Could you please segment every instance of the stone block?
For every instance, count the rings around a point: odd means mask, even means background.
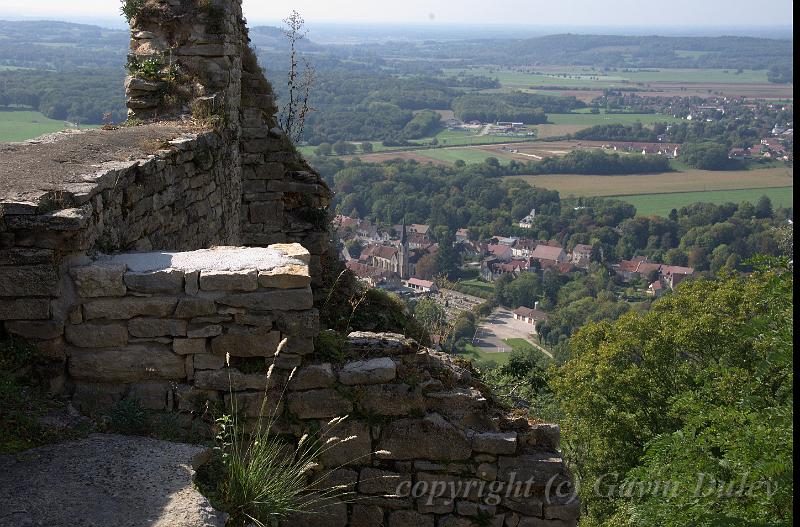
[[[392,511],[389,517],[389,527],[434,527],[434,523],[435,517],[432,515],[422,514],[416,511],[404,510]]]
[[[258,275],[258,282],[261,288],[284,289],[292,289],[309,287],[311,284],[311,279],[308,266],[291,265],[264,271],[260,271]]]
[[[372,444],[369,426],[365,422],[347,419],[342,422],[333,426],[323,426],[321,432],[325,437],[337,438],[330,448],[321,453],[319,460],[322,465],[329,468],[344,466],[368,465],[371,461]]]
[[[116,320],[129,319],[139,316],[166,317],[173,313],[178,301],[176,298],[164,297],[126,297],[117,299],[106,299],[94,300],[84,303],[84,319],[89,320],[105,318]]]
[[[225,368],[217,370],[197,370],[195,373],[195,380],[194,384],[198,389],[209,390],[227,391],[231,389],[236,390],[264,390],[267,386],[266,372],[263,374],[244,374],[234,368]]]
[[[580,512],[580,503],[576,500],[568,504],[544,504],[544,519],[556,519],[566,521],[575,521],[579,518]]]
[[[515,481],[531,481],[537,485],[544,485],[551,481],[555,484],[566,481],[564,460],[553,453],[542,452],[534,454],[517,456],[501,456],[498,460],[498,480],[509,481],[513,477]]]
[[[225,358],[208,353],[199,353],[193,355],[194,359],[194,368],[197,370],[217,370],[223,368],[225,365]]]
[[[318,311],[313,309],[305,311],[292,311],[277,313],[276,328],[286,335],[301,337],[317,337],[320,331],[319,315]]]
[[[472,447],[474,451],[479,452],[500,455],[498,454],[511,455],[516,453],[518,440],[517,442],[517,432],[487,432],[483,433],[477,433],[472,436]]]
[[[108,265],[96,265],[81,267],[74,267],[70,269],[70,274],[75,284],[76,290],[79,296],[85,298],[108,297],[117,297],[126,295],[126,288],[123,278],[127,268],[124,264],[110,264]]]
[[[351,401],[343,396],[338,392],[332,389],[321,389],[299,392],[294,392],[289,395],[288,399],[290,412],[300,419],[329,419],[335,417],[342,417],[351,413],[353,409]]]
[[[150,410],[162,411],[172,408],[172,390],[169,382],[157,381],[149,381],[147,382],[132,384],[127,397],[138,401],[142,408]]]
[[[219,299],[218,303],[229,306],[248,309],[256,311],[295,311],[311,309],[313,306],[313,294],[310,287],[301,289],[280,290],[246,293],[238,293],[227,295]]]
[[[205,410],[208,403],[215,403],[220,400],[219,393],[215,390],[202,390],[195,387],[183,384],[178,386],[175,392],[175,396],[177,407],[179,411],[197,412],[201,412]]]
[[[347,385],[368,384],[378,384],[392,381],[396,376],[396,363],[390,358],[384,357],[360,361],[356,361],[345,364],[339,373],[339,378],[340,382]]]
[[[280,342],[280,334],[265,328],[232,326],[225,333],[212,339],[211,344],[212,353],[222,356],[229,354],[235,357],[270,357],[274,355]]]
[[[385,416],[402,416],[414,412],[425,412],[425,403],[421,395],[406,384],[382,384],[382,385],[365,386],[362,396],[358,401],[357,405],[361,410],[370,414]]]
[[[469,458],[472,451],[465,434],[437,414],[432,414],[422,419],[405,419],[393,421],[386,426],[382,432],[379,450],[389,452],[380,456],[386,459],[403,460],[424,459],[434,461],[464,460]]]
[[[199,281],[201,290],[206,291],[254,291],[258,289],[258,272],[255,270],[247,271],[201,271]]]
[[[363,505],[357,504],[353,506],[352,516],[349,527],[384,527],[384,510],[377,506]]]
[[[54,321],[10,321],[5,324],[8,332],[22,337],[29,340],[41,340],[54,339],[64,334],[64,324]]]
[[[216,305],[214,301],[209,299],[192,297],[180,299],[176,308],[174,315],[177,318],[192,318],[216,314]]]
[[[187,322],[184,320],[157,318],[142,318],[131,319],[128,324],[129,331],[132,336],[140,338],[147,338],[167,336],[186,336],[187,330]]]
[[[127,345],[129,338],[128,329],[124,323],[86,323],[82,324],[66,326],[65,331],[65,339],[72,345],[84,348],[103,348],[118,347]]]
[[[60,290],[58,277],[54,265],[27,265],[23,266],[0,266],[0,297],[31,296],[59,296]]]
[[[218,324],[212,324],[200,325],[192,324],[187,330],[187,337],[189,338],[196,339],[214,337],[222,334],[223,330],[222,326]]]
[[[50,303],[49,299],[41,298],[23,298],[19,299],[3,299],[0,302],[0,320],[45,320],[49,318],[50,312]]]
[[[279,527],[322,527],[346,527],[348,520],[347,504],[340,502],[332,503],[330,499],[325,500],[311,512],[307,513],[299,513],[293,514],[288,518],[279,523]]]
[[[266,392],[266,398],[264,390],[257,392],[237,392],[232,395],[229,393],[224,394],[225,407],[231,412],[235,403],[236,411],[247,417],[262,417],[269,418],[282,415],[284,407],[284,402],[279,393],[272,391]]]
[[[173,380],[179,380],[185,377],[185,362],[182,357],[171,352],[167,346],[153,344],[148,346],[142,345],[133,345],[122,348],[74,351],[71,355],[68,362],[69,373],[74,379],[113,383],[130,383],[139,381],[160,379]]]
[[[131,272],[125,273],[124,278],[125,285],[131,290],[142,293],[155,294],[176,294],[184,291],[184,274],[181,270],[167,269],[152,272],[138,273]]]
[[[330,363],[311,365],[298,370],[289,385],[288,389],[294,391],[323,388],[329,388],[336,382],[336,378]]]
[[[405,497],[409,495],[411,486],[411,476],[390,471],[372,468],[363,468],[360,473],[358,488],[359,493],[366,494],[380,494]]]
[[[173,340],[173,351],[177,354],[182,355],[199,354],[203,354],[207,353],[207,341],[203,338],[179,338]]]

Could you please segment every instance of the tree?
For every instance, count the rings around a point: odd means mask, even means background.
[[[415,276],[423,279],[430,280],[436,276],[437,272],[437,267],[436,256],[431,254],[426,254],[418,260],[415,266]]]
[[[442,275],[448,278],[454,277],[459,267],[458,254],[454,248],[454,244],[455,238],[452,232],[448,229],[444,229],[437,232],[438,248],[435,258],[438,274]]]
[[[446,314],[443,308],[434,300],[428,298],[424,298],[418,301],[414,309],[414,316],[431,335],[443,335],[446,331],[448,327]]]
[[[363,153],[367,154],[373,152],[373,146],[372,142],[369,141],[365,141],[361,143],[361,148]]]
[[[619,526],[748,525],[792,525],[793,308],[792,273],[786,262],[774,261],[748,276],[735,276],[720,280],[696,280],[683,283],[675,293],[656,302],[648,313],[629,313],[615,322],[590,323],[571,339],[572,358],[555,372],[550,383],[564,413],[562,424],[565,450],[584,490],[581,495],[587,523]],[[635,500],[617,494],[607,495],[608,483],[627,481],[676,482],[677,493],[647,494]],[[763,487],[748,488],[749,492],[720,495],[708,491],[708,480],[739,484],[744,476],[749,483],[770,482],[773,492],[769,495]],[[698,484],[698,473],[707,474],[701,494],[693,493]]]
[[[320,157],[327,156],[331,156],[333,149],[331,143],[324,142],[317,146],[315,150],[315,154]]]
[[[696,143],[688,143],[684,144],[681,152],[682,159],[689,165],[699,169],[708,170],[722,170],[731,166],[731,162],[728,157],[728,149],[725,145],[708,141]]]
[[[354,153],[356,147],[351,143],[340,140],[333,144],[332,148],[334,152],[338,155],[345,155]]]
[[[769,197],[763,194],[759,199],[755,207],[755,216],[760,219],[772,218],[774,213],[771,201]]]

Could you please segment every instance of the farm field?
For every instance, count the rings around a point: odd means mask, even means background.
[[[512,160],[512,157],[502,153],[476,147],[469,148],[457,148],[433,149],[419,150],[414,152],[420,155],[434,160],[452,164],[461,159],[467,163],[483,163],[487,157],[496,157],[501,163],[505,164]]]
[[[765,195],[770,198],[774,207],[793,207],[793,187],[782,187],[778,188],[756,188],[752,189],[673,193],[624,196],[619,196],[620,199],[635,206],[638,215],[645,216],[657,215],[666,217],[673,208],[678,209],[696,202],[707,202],[719,204],[730,202],[737,203],[744,201],[756,202],[761,196]]]
[[[618,123],[625,124],[632,124],[636,122],[640,122],[645,126],[650,126],[659,122],[674,123],[682,121],[681,119],[666,115],[660,114],[639,114],[627,113],[609,114],[601,113],[597,114],[587,113],[568,113],[566,114],[548,114],[548,122],[555,125],[579,125],[583,128],[586,128],[597,125]]]
[[[30,111],[0,111],[0,142],[14,142],[32,139],[44,134],[56,132],[69,128],[76,128],[65,122],[50,119],[38,112]]]
[[[793,168],[784,166],[770,168],[735,171],[707,171],[691,169],[683,171],[649,175],[604,176],[568,175],[508,176],[512,178],[520,178],[534,186],[560,191],[562,197],[577,196],[628,196],[693,192],[793,187]]]
[[[502,89],[494,91],[521,90],[567,96],[573,95],[582,100],[588,100],[600,94],[603,89],[635,86],[647,89],[639,95],[668,96],[687,96],[694,95],[706,97],[718,92],[728,95],[774,99],[793,98],[793,85],[772,84],[767,81],[766,70],[745,70],[738,74],[733,69],[682,69],[650,68],[641,70],[604,72],[585,67],[563,66],[551,66],[525,70],[484,67],[471,68],[467,70],[470,74],[483,75],[498,79],[502,85]],[[464,69],[445,69],[444,75],[456,75]],[[551,87],[572,88],[569,90],[547,90]]]

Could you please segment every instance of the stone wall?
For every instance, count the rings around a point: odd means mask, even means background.
[[[559,429],[555,425],[531,424],[525,416],[512,416],[497,403],[488,389],[445,354],[419,347],[414,341],[395,334],[352,333],[343,354],[327,361],[320,359],[320,349],[315,356],[307,356],[290,383],[285,413],[295,436],[317,428],[325,429],[330,418],[350,415],[331,435],[351,439],[326,452],[319,461],[326,470],[333,470],[321,486],[344,485],[357,495],[351,503],[326,507],[320,517],[293,518],[287,525],[425,527],[469,527],[483,525],[514,527],[563,527],[576,525],[580,504],[573,497],[570,475],[559,453]]]
[[[267,362],[282,347],[280,366],[300,365],[301,355],[314,352],[311,337],[318,328],[308,270],[309,253],[297,244],[255,249],[218,247],[213,249],[179,253],[125,253],[114,256],[102,256],[83,265],[70,266],[66,285],[73,300],[67,308],[68,317],[63,324],[44,322],[51,338],[48,348],[62,350],[67,364],[67,387],[79,409],[86,412],[105,411],[124,397],[134,398],[150,410],[194,410],[197,401],[221,402],[232,386],[244,402],[264,394]],[[9,328],[33,336],[42,333],[42,323],[31,321],[10,322]]]
[[[229,192],[241,195],[241,237],[244,244],[262,246],[274,243],[299,242],[312,253],[312,277],[319,283],[319,259],[329,251],[327,206],[332,195],[319,176],[305,161],[279,126],[276,118],[277,108],[273,91],[249,46],[248,30],[242,17],[241,0],[222,0],[201,2],[193,0],[171,0],[166,2],[147,2],[139,15],[130,20],[132,33],[130,62],[137,63],[154,60],[163,65],[162,79],[143,78],[138,70],[132,69],[126,83],[130,117],[139,119],[168,118],[187,113],[214,122],[223,135],[238,144],[236,177],[231,180]]]

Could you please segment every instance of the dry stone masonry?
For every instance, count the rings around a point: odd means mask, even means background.
[[[351,334],[344,349],[329,349],[331,338],[322,338],[314,302],[320,291],[321,260],[331,254],[327,216],[331,191],[302,158],[277,123],[274,95],[251,50],[239,0],[147,0],[131,21],[131,47],[126,84],[130,126],[46,137],[26,143],[0,145],[0,318],[6,332],[34,343],[46,365],[51,391],[69,398],[84,412],[104,411],[124,400],[134,400],[151,411],[172,413],[187,430],[208,423],[209,410],[236,406],[252,423],[266,408],[280,415],[276,430],[289,438],[329,426],[331,418],[349,416],[330,433],[349,439],[323,455],[318,465],[327,485],[345,485],[359,496],[353,502],[336,504],[319,515],[293,518],[288,526],[561,527],[577,524],[578,503],[571,499],[571,477],[558,451],[559,428],[510,414],[479,381],[447,355],[428,350],[399,335]]]

